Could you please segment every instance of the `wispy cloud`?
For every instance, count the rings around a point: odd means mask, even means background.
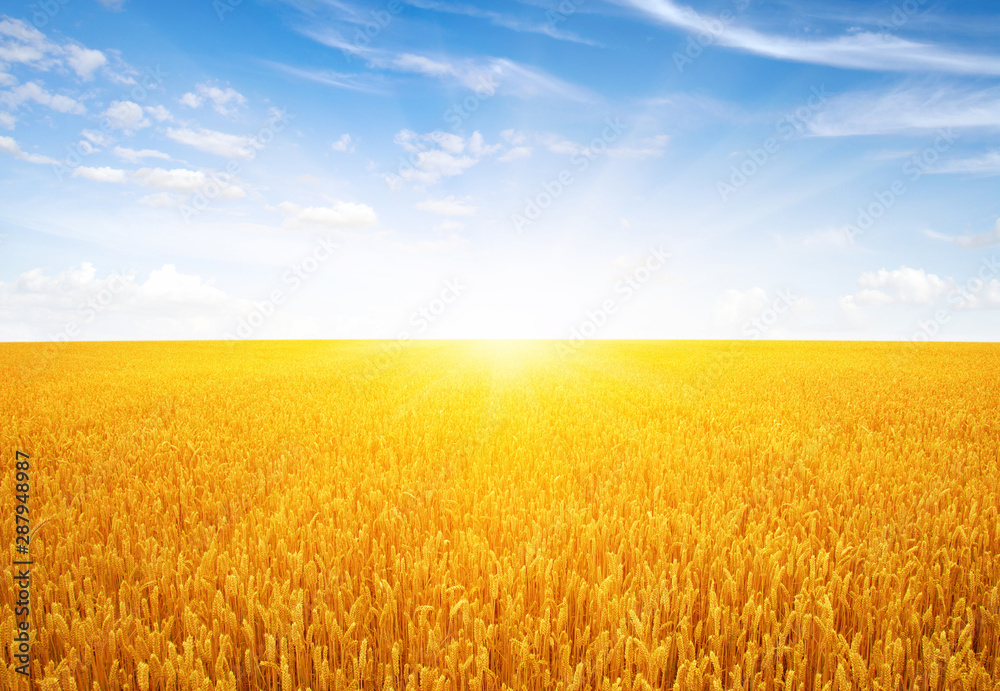
[[[832,98],[828,104],[807,123],[810,135],[825,137],[911,133],[917,133],[944,128],[971,128],[1000,129],[1000,87],[977,89],[954,85],[902,85],[888,91],[872,91],[848,94]]]
[[[149,149],[136,150],[124,147],[116,146],[113,152],[117,157],[130,163],[138,164],[143,158],[158,158],[168,160],[171,158],[168,154],[157,150]]]
[[[123,183],[127,182],[128,177],[126,171],[107,167],[97,167],[77,166],[72,173],[72,177],[80,177],[98,182]]]
[[[938,240],[955,244],[962,248],[971,249],[976,249],[993,245],[1000,244],[1000,219],[997,219],[996,223],[992,231],[981,233],[975,235],[953,236],[931,231],[925,232],[928,236]]]
[[[1000,175],[1000,151],[991,151],[977,157],[947,161],[935,168],[930,169],[928,173],[944,174]]]
[[[721,23],[688,7],[669,0],[615,0],[619,4],[634,8],[659,23],[694,33],[706,32],[715,38],[718,45],[774,59],[862,70],[909,71],[928,71],[983,75],[1000,75],[1000,56],[967,53],[932,44],[913,41],[886,34],[862,32],[821,39],[801,38],[765,33],[746,27],[734,25],[719,27]]]
[[[850,297],[855,305],[905,304],[920,305],[932,304],[953,290],[956,281],[948,277],[942,278],[923,269],[902,266],[895,270],[880,269],[876,272],[864,272],[857,281],[862,290]]]
[[[475,58],[457,58],[449,56],[429,56],[410,53],[404,53],[383,57],[377,57],[370,60],[370,66],[400,72],[417,73],[444,81],[456,83],[481,94],[492,95],[496,93],[524,98],[552,97],[581,102],[593,102],[598,100],[596,96],[583,88],[565,81],[538,68],[526,65],[504,58],[489,57]]]
[[[670,138],[668,135],[657,135],[652,137],[642,139],[632,145],[609,148],[607,152],[608,156],[614,158],[623,158],[642,159],[658,157],[662,155]]]
[[[441,199],[429,199],[419,202],[415,206],[416,209],[427,212],[445,216],[473,216],[477,213],[477,208],[463,200],[456,198],[453,194]]]
[[[166,132],[167,137],[177,142],[199,150],[229,158],[236,158],[249,159],[254,155],[250,137],[229,134],[206,129],[193,130],[185,128],[168,128]]]
[[[58,164],[59,162],[49,157],[37,154],[33,154],[22,151],[19,144],[12,137],[0,136],[0,151],[9,155],[17,159],[31,163],[43,165],[48,164]]]
[[[462,3],[445,3],[432,0],[404,0],[406,4],[421,9],[466,16],[488,20],[492,25],[519,32],[541,34],[557,40],[574,42],[594,46],[599,44],[570,32],[562,31],[556,28],[549,22],[535,22],[510,15],[488,10]]]
[[[223,115],[231,115],[237,112],[238,107],[246,103],[246,98],[232,87],[223,88],[207,83],[196,84],[195,92],[186,92],[179,100],[181,104],[195,109],[199,108],[205,103],[210,101],[215,111]]]
[[[380,83],[377,75],[341,73],[337,71],[312,68],[302,68],[266,60],[260,62],[272,68],[298,78],[329,86],[363,93],[389,95],[384,83]]]
[[[32,81],[14,87],[11,91],[0,92],[0,103],[13,110],[20,107],[27,102],[34,102],[61,113],[82,114],[86,112],[85,106],[72,98],[61,94],[52,94],[39,83]]]
[[[351,202],[338,201],[327,207],[303,207],[290,202],[284,202],[278,205],[281,212],[287,216],[283,226],[287,229],[295,229],[319,226],[333,228],[356,227],[370,227],[377,223],[377,215],[373,209],[367,205]]]
[[[374,71],[421,75],[461,86],[485,95],[501,94],[524,98],[553,97],[580,102],[595,102],[599,99],[587,89],[565,81],[539,68],[527,65],[505,58],[486,56],[471,58],[437,54],[431,55],[405,51],[378,50],[350,44],[334,32],[309,28],[299,31],[305,36],[326,46],[349,52],[363,58],[368,68]],[[301,78],[335,87],[370,93],[387,93],[387,84],[378,73],[347,74],[333,71],[294,67],[280,63],[266,62],[272,67]]]
[[[337,140],[331,144],[331,148],[335,151],[342,152],[354,152],[355,148],[351,135],[345,133]]]
[[[499,150],[499,145],[486,145],[478,131],[468,138],[446,132],[437,131],[421,135],[409,130],[401,130],[394,138],[394,142],[409,154],[409,159],[399,169],[397,174],[382,176],[391,189],[400,189],[404,182],[411,182],[423,187],[436,184],[444,178],[459,176],[479,161],[481,157],[494,153]]]

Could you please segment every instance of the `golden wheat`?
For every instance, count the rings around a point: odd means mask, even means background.
[[[32,455],[33,679],[44,689],[478,691],[513,689],[845,691],[849,689],[998,691],[1000,675],[1000,350],[997,346],[818,343],[521,343],[425,342],[386,356],[378,342],[69,344],[38,369],[40,344],[0,346],[3,451],[11,460],[0,484],[0,541],[9,546],[0,591],[0,686],[26,689],[10,653],[14,632],[14,450]]]

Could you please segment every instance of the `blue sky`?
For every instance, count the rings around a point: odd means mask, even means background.
[[[227,0],[165,3],[52,0],[47,4],[7,2],[0,18],[0,340],[499,337],[997,340],[1000,330],[1000,10],[991,2],[673,2],[669,0],[498,0],[492,3],[431,0]]]

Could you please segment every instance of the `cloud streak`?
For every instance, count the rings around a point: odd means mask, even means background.
[[[893,134],[917,134],[944,128],[963,128],[1000,129],[1000,87],[977,89],[954,85],[901,85],[888,91],[872,91],[848,94],[831,99],[824,109],[813,117],[807,124],[808,133],[813,136],[824,137]]]
[[[586,45],[595,46],[600,45],[595,42],[572,33],[558,30],[549,22],[533,22],[509,15],[490,10],[486,10],[470,5],[459,3],[444,3],[431,0],[404,0],[406,4],[420,9],[484,19],[496,26],[523,33],[533,33],[547,36],[556,40],[574,42]]]
[[[619,4],[633,8],[658,23],[693,33],[706,32],[714,37],[717,45],[773,59],[868,71],[925,71],[972,75],[1000,75],[1000,56],[966,53],[927,43],[913,41],[886,34],[862,32],[830,38],[808,39],[765,33],[746,27],[733,25],[720,27],[721,22],[670,0],[616,0]]]

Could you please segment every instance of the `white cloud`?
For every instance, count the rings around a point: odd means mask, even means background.
[[[132,181],[141,186],[153,189],[186,192],[192,192],[203,188],[210,183],[211,178],[202,171],[198,171],[186,169],[174,169],[150,168],[140,168],[132,174]],[[223,187],[219,197],[227,199],[237,199],[245,196],[245,191],[233,183]]]
[[[134,150],[134,149],[116,146],[113,151],[117,157],[128,162],[135,164],[139,163],[144,158],[157,158],[169,160],[171,157],[166,153],[150,149]]]
[[[182,196],[165,192],[161,192],[144,196],[136,200],[139,204],[153,208],[168,208],[180,206],[184,200]]]
[[[424,9],[463,15],[489,20],[491,24],[514,31],[541,34],[557,40],[570,41],[590,45],[598,45],[592,41],[580,37],[572,33],[557,29],[552,21],[538,22],[531,22],[512,15],[508,15],[466,4],[437,2],[432,0],[406,0],[407,4]]]
[[[245,97],[234,89],[228,87],[224,89],[205,83],[196,85],[195,92],[185,93],[180,100],[180,104],[193,108],[198,108],[206,102],[210,101],[215,111],[223,115],[230,115],[235,113],[240,105],[243,105],[246,101]]]
[[[955,86],[919,86],[903,85],[888,91],[873,91],[847,94],[833,98],[808,121],[807,126],[810,135],[825,137],[890,134],[915,134],[950,128],[1000,129],[1000,87],[977,89]]]
[[[973,279],[966,284],[964,293],[957,300],[955,307],[960,310],[1000,309],[1000,280],[993,278],[976,283]]]
[[[776,290],[772,295],[760,287],[755,287],[742,291],[729,288],[716,299],[711,312],[711,324],[722,333],[754,338],[759,337],[777,337],[786,332],[790,327],[794,328],[810,312],[812,307],[809,301],[786,290]]]
[[[639,140],[633,144],[607,148],[606,152],[609,157],[639,159],[658,157],[662,155],[670,139],[669,135],[658,135]],[[540,133],[532,136],[535,142],[549,151],[559,155],[583,155],[592,157],[600,153],[606,153],[602,149],[593,149],[583,144],[568,139],[561,134],[553,133]],[[526,139],[528,135],[520,134],[519,139]]]
[[[94,144],[101,146],[106,146],[112,143],[112,139],[107,135],[99,131],[91,130],[84,130],[80,132],[86,139]]]
[[[521,64],[508,59],[491,57],[472,59],[432,58],[418,54],[404,53],[389,58],[375,57],[368,60],[372,67],[419,74],[459,84],[472,91],[481,99],[489,98],[498,93],[524,98],[552,97],[580,102],[593,102],[597,98],[585,89],[562,80],[540,69]]]
[[[612,148],[608,148],[607,155],[614,158],[622,158],[643,159],[647,158],[658,157],[662,155],[669,140],[669,135],[658,135],[653,137],[643,139],[638,142],[636,146],[625,146]]]
[[[222,307],[230,303],[231,299],[225,292],[206,283],[204,279],[198,275],[184,274],[178,271],[174,264],[166,264],[159,269],[151,271],[147,281],[139,287],[141,300],[159,304],[167,303]]]
[[[18,86],[6,92],[0,92],[0,102],[12,109],[16,109],[26,102],[32,101],[48,107],[58,112],[76,114],[83,114],[87,111],[84,106],[72,98],[61,94],[52,94],[39,84],[32,81]]]
[[[863,307],[877,305],[912,305],[924,308],[945,305],[948,309],[963,310],[1000,309],[1000,281],[996,277],[998,269],[995,257],[990,261],[985,261],[979,269],[961,282],[952,277],[940,277],[924,270],[903,266],[893,271],[882,269],[876,272],[868,272],[859,277],[858,284],[863,289],[854,294],[841,297],[838,303],[841,313],[856,324],[867,325],[868,319]]]
[[[435,184],[445,177],[453,177],[461,174],[478,161],[474,158],[469,156],[456,157],[442,150],[431,150],[416,154],[413,167],[403,168],[400,173],[401,178],[423,184],[430,185]]]
[[[0,20],[0,86],[11,86],[17,83],[15,79],[5,71],[6,63],[21,63],[43,71],[49,71],[58,68],[69,69],[85,82],[92,79],[95,71],[108,65],[108,58],[101,51],[88,48],[75,42],[65,41],[60,45],[47,39],[45,34],[21,20],[5,17]],[[61,106],[66,106],[66,97],[61,97],[53,107],[57,109]],[[79,112],[70,106],[64,112]]]
[[[180,129],[168,128],[166,133],[169,138],[196,149],[228,158],[249,159],[253,157],[252,142],[251,138],[244,136],[233,135],[206,129],[193,130],[184,128]]]
[[[121,338],[177,338],[179,333],[191,338],[219,338],[252,304],[249,300],[235,299],[199,275],[184,273],[171,263],[150,271],[145,281],[138,280],[134,271],[119,271],[100,276],[92,263],[84,262],[52,276],[40,268],[26,272],[10,283],[0,282],[0,323],[5,333],[13,331],[23,335],[23,340],[44,341],[56,339]],[[95,301],[101,294],[109,297]]]
[[[9,113],[4,112],[0,112],[0,127],[3,127],[7,129],[14,129],[16,121],[15,117]]]
[[[97,167],[78,166],[73,169],[72,177],[82,177],[91,180],[100,182],[123,183],[127,181],[127,174],[124,170],[107,167]]]
[[[366,93],[388,95],[389,93],[382,85],[378,75],[373,75],[369,73],[355,74],[348,74],[327,70],[304,69],[270,61],[263,62],[275,69],[299,78],[328,86]]]
[[[146,106],[145,109],[146,113],[152,117],[158,122],[173,121],[173,117],[169,110],[161,104],[156,106]]]
[[[931,231],[927,231],[927,235],[935,239],[956,244],[961,247],[969,249],[976,249],[993,245],[1000,244],[1000,219],[998,219],[992,231],[981,233],[975,235],[957,236],[952,236]]]
[[[802,246],[823,250],[844,250],[856,246],[850,233],[843,228],[830,228],[812,232],[801,239]]]
[[[898,269],[890,271],[883,268],[875,272],[865,272],[858,280],[858,286],[863,289],[852,296],[856,305],[896,304],[930,305],[954,289],[954,279],[947,278],[943,279],[934,274],[929,274],[922,269],[902,266]]]
[[[57,165],[59,162],[49,157],[37,154],[27,153],[21,150],[19,145],[12,137],[0,136],[0,151],[12,156],[17,159],[36,164],[50,164]]]
[[[870,321],[863,307],[857,303],[853,295],[839,297],[836,303],[837,317],[840,317],[838,321],[846,327],[852,329],[861,329],[868,326]]]
[[[447,220],[433,226],[433,231],[440,233],[453,233],[465,228],[465,224],[454,220]]]
[[[472,216],[476,214],[478,208],[458,199],[454,195],[450,195],[442,199],[428,199],[414,205],[416,209],[440,215],[449,216]]]
[[[733,289],[728,289],[717,299],[713,307],[712,318],[713,322],[716,326],[733,327],[740,326],[761,313],[768,304],[768,298],[767,291],[759,287],[754,287],[744,291]]]
[[[72,175],[98,182],[123,183],[127,182],[150,189],[165,190],[170,192],[187,193],[205,189],[210,184],[217,185],[209,175],[202,171],[179,168],[169,169],[145,167],[131,172],[116,168],[79,166],[73,169]],[[245,190],[233,183],[220,186],[219,198],[230,200],[239,199],[246,196]],[[171,205],[167,203],[171,198],[166,196],[148,195],[138,201],[144,205],[157,207]]]
[[[573,155],[585,152],[585,147],[577,143],[567,139],[561,135],[548,133],[536,136],[536,138],[541,145],[547,148],[550,152],[562,155]]]
[[[338,201],[329,207],[303,207],[290,202],[281,202],[278,207],[287,217],[284,223],[284,228],[295,229],[312,226],[324,226],[333,228],[356,227],[368,227],[377,224],[377,215],[372,208],[364,204],[349,202]]]
[[[79,45],[70,44],[66,46],[67,62],[73,71],[83,80],[89,80],[93,78],[93,72],[99,68],[107,64],[108,61],[105,55],[99,50],[89,49]]]
[[[670,0],[616,0],[621,4],[633,7],[659,23],[679,28],[695,34],[706,34],[713,37],[718,45],[775,59],[863,70],[913,71],[918,70],[965,74],[1000,75],[1000,57],[993,55],[979,55],[952,50],[932,44],[912,41],[885,34],[861,32],[828,38],[796,38],[759,32],[751,28],[730,24],[720,30],[721,22]]]
[[[957,174],[990,175],[1000,174],[1000,151],[991,151],[977,157],[966,159],[949,160],[938,166],[927,171],[928,173],[941,174]]]
[[[510,144],[516,146],[527,143],[528,139],[527,135],[525,133],[511,129],[507,129],[500,132],[500,137]]]
[[[150,126],[150,121],[144,116],[142,107],[131,101],[113,101],[104,114],[112,128],[123,130],[127,133]]]
[[[430,76],[440,77],[446,75],[457,75],[457,70],[453,65],[446,62],[437,61],[427,57],[413,54],[400,54],[390,63],[394,68],[401,71],[414,72]]]
[[[432,185],[437,183],[443,178],[457,176],[478,162],[482,157],[490,155],[502,148],[499,144],[487,146],[478,130],[467,138],[447,132],[436,131],[420,135],[410,130],[401,130],[394,138],[394,142],[408,152],[405,162],[401,164],[397,174],[383,176],[392,189],[399,189],[403,182],[412,182],[422,185]]]
[[[469,152],[478,158],[483,156],[490,155],[499,151],[503,148],[501,144],[489,145],[485,143],[484,139],[479,131],[475,131],[467,140],[467,147]]]
[[[527,146],[517,146],[510,149],[497,159],[500,162],[509,162],[517,159],[530,157],[533,151],[531,147]]]
[[[354,152],[354,146],[350,134],[345,133],[335,142],[330,146],[334,151],[343,152]]]
[[[204,186],[209,177],[199,170],[189,170],[185,168],[175,168],[168,170],[161,168],[141,168],[131,175],[136,184],[161,190],[177,190],[185,192],[192,192]]]
[[[19,19],[4,17],[0,22],[0,62],[28,64],[40,69],[46,70],[59,62],[50,56],[59,51],[58,46],[48,41],[43,33]]]

